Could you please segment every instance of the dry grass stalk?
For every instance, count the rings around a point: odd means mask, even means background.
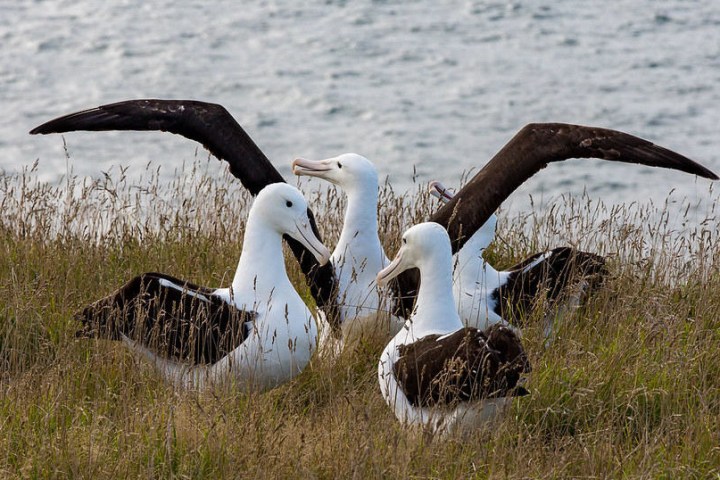
[[[499,267],[510,265],[536,250],[566,244],[611,256],[611,278],[586,307],[573,312],[552,347],[544,350],[541,329],[530,327],[524,336],[534,369],[528,385],[532,395],[515,401],[511,414],[493,431],[440,442],[401,428],[379,395],[375,369],[384,338],[360,342],[333,364],[317,360],[295,381],[265,394],[243,395],[230,388],[201,394],[174,390],[162,383],[147,364],[133,358],[120,344],[75,338],[74,312],[142,271],[164,271],[205,285],[226,285],[235,269],[250,199],[232,177],[216,177],[217,164],[197,161],[167,183],[150,165],[142,178],[131,182],[120,169],[94,181],[70,177],[57,186],[39,182],[35,168],[0,179],[0,477],[175,477],[182,478],[263,477],[367,478],[376,477],[707,477],[719,473],[718,433],[720,429],[720,284],[718,231],[714,205],[702,221],[691,221],[692,212],[676,205],[608,207],[587,197],[561,199],[550,210],[502,219],[499,235],[488,254]],[[398,195],[386,184],[381,193],[380,219],[382,240],[391,256],[404,228],[426,218],[433,206],[420,187],[409,195]],[[308,195],[329,244],[339,235],[343,200],[334,190]],[[291,277],[306,299],[310,298],[295,262],[288,255]]]

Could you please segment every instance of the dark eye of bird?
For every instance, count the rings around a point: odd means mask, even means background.
[[[403,238],[402,240],[403,244],[406,244],[407,242],[406,238]]]
[[[292,207],[293,205],[292,201],[288,200],[286,202],[286,206],[288,207]]]
[[[342,169],[342,165],[339,161],[338,163],[338,168],[341,169]]]

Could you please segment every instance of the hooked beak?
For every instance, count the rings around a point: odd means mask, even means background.
[[[305,246],[313,255],[317,260],[321,266],[327,264],[330,258],[330,253],[326,246],[320,241],[314,233],[311,227],[308,219],[295,221],[296,231],[289,235],[294,238]]]
[[[391,280],[407,269],[403,261],[403,257],[404,249],[401,247],[394,259],[390,264],[379,272],[376,277],[376,282],[378,286],[384,286],[388,284],[390,280]]]
[[[326,160],[315,161],[302,158],[297,158],[292,163],[292,169],[294,174],[300,176],[302,175],[322,178],[326,178],[324,173],[332,170],[332,168]]]
[[[448,189],[444,185],[438,181],[431,181],[428,187],[429,193],[439,199],[444,203],[449,202],[454,196],[454,194],[450,193]]]

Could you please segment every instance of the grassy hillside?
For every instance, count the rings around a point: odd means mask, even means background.
[[[308,477],[312,478],[599,477],[706,477],[720,474],[720,277],[717,220],[685,221],[689,230],[682,235],[673,230],[687,213],[681,205],[607,207],[586,198],[566,201],[546,211],[501,220],[499,237],[489,253],[497,266],[508,266],[539,249],[568,244],[610,256],[611,279],[586,307],[566,315],[557,342],[545,350],[538,321],[525,332],[525,342],[534,370],[527,384],[532,395],[516,400],[509,414],[494,431],[440,440],[401,427],[379,394],[375,369],[384,340],[362,342],[334,363],[317,360],[295,381],[267,393],[246,395],[230,388],[202,393],[172,390],[146,363],[115,343],[75,338],[74,312],[142,271],[162,271],[202,284],[222,286],[230,281],[238,260],[249,199],[236,180],[216,174],[221,169],[214,163],[198,162],[170,183],[163,183],[153,169],[131,184],[119,170],[99,181],[82,183],[72,177],[58,187],[39,182],[33,169],[18,176],[0,175],[0,478],[217,478]],[[386,187],[381,196],[382,236],[389,254],[394,254],[399,233],[435,208],[419,186],[416,193],[400,197]],[[309,196],[328,244],[332,245],[339,232],[342,201],[332,192]],[[287,255],[291,278],[309,302],[309,296],[293,257]]]

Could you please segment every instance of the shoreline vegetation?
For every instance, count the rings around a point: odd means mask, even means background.
[[[225,286],[230,282],[239,256],[244,225],[251,199],[236,179],[220,172],[217,161],[196,160],[171,181],[164,181],[152,165],[132,183],[121,169],[89,182],[70,176],[55,186],[40,181],[35,166],[18,175],[0,174],[0,477],[6,478],[237,478],[372,478],[707,477],[720,474],[720,237],[714,202],[703,220],[690,220],[688,204],[606,206],[599,200],[584,196],[561,199],[543,210],[500,217],[498,236],[486,255],[495,266],[506,267],[537,251],[565,244],[608,256],[611,276],[586,306],[563,314],[559,337],[548,349],[543,346],[541,312],[533,312],[523,338],[533,369],[526,385],[531,394],[515,400],[507,416],[491,431],[439,439],[402,427],[379,394],[376,365],[387,338],[370,338],[356,343],[334,363],[316,358],[297,379],[269,392],[248,395],[228,387],[201,393],[174,389],[161,381],[151,366],[118,343],[75,338],[75,312],[143,271],[163,271],[199,284]],[[437,206],[422,185],[402,196],[385,184],[380,190],[380,236],[391,257],[405,228],[426,219]],[[340,233],[344,201],[334,189],[317,192],[301,183],[327,245],[331,248]],[[296,262],[285,249],[289,276],[307,303],[313,302]]]

